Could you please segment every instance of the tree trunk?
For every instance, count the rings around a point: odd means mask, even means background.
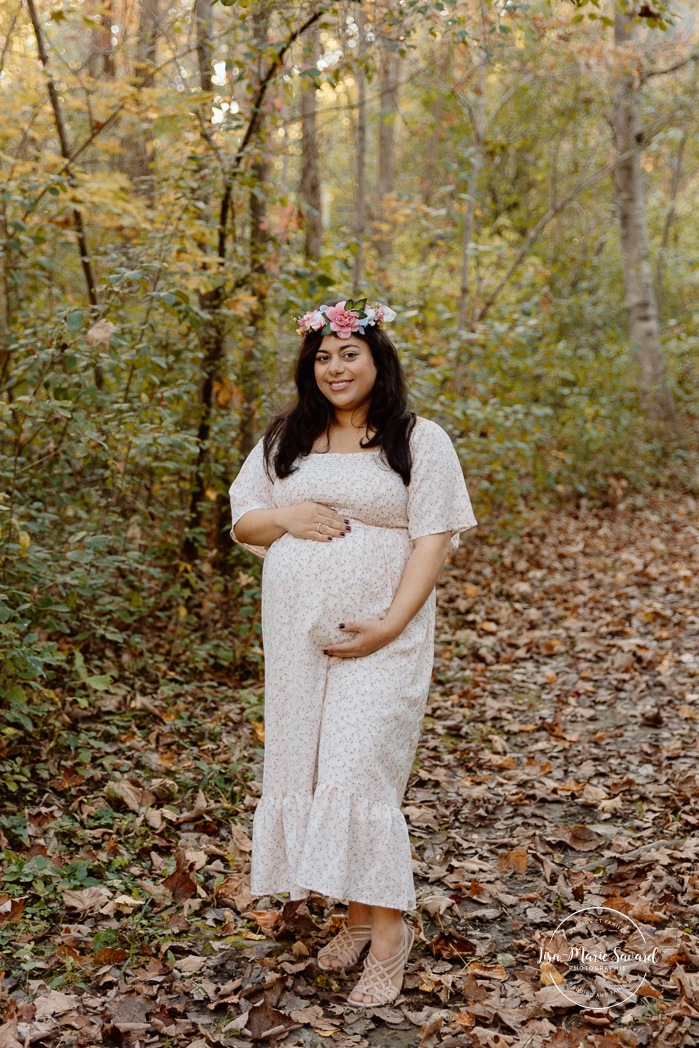
[[[50,72],[48,55],[39,19],[34,0],[27,0],[27,6],[35,36],[39,58],[45,73],[48,93],[60,146],[60,153],[66,161],[70,162],[71,154],[64,117],[55,83]],[[95,307],[98,303],[96,287],[91,261],[88,252],[86,233],[81,212],[78,208],[74,208],[72,213],[77,242],[90,305]],[[103,373],[99,364],[95,362],[94,369],[95,383],[98,389],[103,389]],[[75,177],[68,166],[68,180],[75,184]]]
[[[211,320],[200,334],[204,354],[199,392],[198,452],[189,510],[189,534],[183,542],[183,553],[190,562],[197,559],[199,546],[196,530],[200,528],[203,518],[203,502],[206,490],[205,475],[208,461],[214,386],[224,355],[225,341],[225,319],[221,313],[221,305],[231,286],[221,279],[214,289],[199,296],[201,306],[211,314]],[[251,102],[250,118],[236,152],[232,167],[224,176],[218,219],[216,262],[220,270],[226,262],[231,208],[233,204],[233,193],[251,142],[257,135],[262,118],[262,107],[268,88],[295,40],[319,20],[328,9],[324,7],[316,11],[288,36],[283,46],[277,48],[276,56],[263,73],[263,59],[260,58],[259,80]],[[223,533],[221,499],[216,504],[217,536],[222,539]],[[200,73],[206,83],[208,66],[204,62],[200,66]],[[256,412],[257,401],[250,402]]]
[[[444,131],[443,113],[444,114],[446,93],[440,85],[430,105],[430,118],[429,123],[432,129],[426,149],[424,172],[420,180],[422,205],[426,208],[430,207],[434,188],[437,181],[437,171],[440,158],[440,145]],[[453,51],[451,43],[440,40],[435,47],[433,56],[439,79],[443,83],[448,82],[453,62]],[[421,266],[425,264],[434,241],[425,234],[421,239],[419,255],[419,262]]]
[[[211,59],[213,46],[213,21],[212,0],[195,0],[194,12],[196,23],[197,55],[200,79],[200,86],[202,91],[213,92],[213,68]]]
[[[304,251],[307,260],[316,261],[321,257],[322,241],[321,191],[318,159],[316,88],[312,81],[307,79],[301,95],[302,149],[302,169],[300,186],[301,210],[305,231]],[[309,36],[312,63],[317,57],[320,43],[318,29],[315,25]]]
[[[473,236],[475,209],[479,181],[484,159],[485,111],[488,59],[486,33],[485,14],[481,0],[481,37],[478,50],[476,87],[474,93],[475,97],[471,109],[471,116],[473,139],[467,183],[467,197],[462,239],[462,257],[461,278],[456,337],[461,336],[466,327],[466,320],[469,303],[470,287],[471,249]]]
[[[663,227],[663,231],[657,257],[656,268],[656,291],[659,307],[662,308],[664,301],[664,278],[665,256],[673,223],[675,222],[677,197],[682,173],[683,156],[689,137],[689,125],[685,124],[673,168],[669,196],[669,202]]]
[[[114,79],[116,72],[111,27],[114,21],[111,0],[107,0],[106,7],[103,1],[89,5],[94,9],[90,12],[92,18],[100,24],[91,28],[90,35],[91,48],[88,63],[88,70],[91,77],[95,79],[103,75],[109,79]]]
[[[245,457],[252,449],[257,439],[259,401],[264,384],[260,369],[258,350],[263,338],[263,325],[265,319],[268,287],[266,266],[269,241],[267,205],[269,170],[269,155],[267,150],[265,117],[261,113],[256,133],[258,146],[257,156],[251,166],[253,182],[249,197],[249,213],[250,233],[249,252],[251,291],[256,300],[251,312],[250,325],[250,340],[246,340],[239,378],[239,386],[243,399],[239,449]],[[254,45],[262,52],[268,44],[269,8],[260,6],[253,10]],[[256,88],[263,81],[263,62],[260,58]]]
[[[475,309],[471,308],[471,284],[472,250],[476,202],[481,172],[484,164],[484,144],[486,128],[486,97],[488,62],[486,13],[483,0],[480,2],[480,37],[477,47],[476,82],[472,102],[469,106],[473,137],[466,187],[467,196],[462,235],[462,258],[460,288],[456,332],[456,358],[453,377],[449,387],[457,399],[463,395],[469,362],[467,341],[462,337],[467,327],[473,327]]]
[[[366,220],[366,139],[367,131],[365,85],[365,76],[363,68],[358,64],[356,68],[357,96],[356,157],[356,175],[353,231],[356,242],[356,250],[353,271],[353,298],[360,294],[364,271],[364,240]],[[359,29],[357,48],[359,58],[364,50],[364,19],[361,3],[356,3],[355,8],[355,19]]]
[[[676,412],[671,392],[666,381],[664,357],[659,335],[659,318],[649,251],[645,201],[640,158],[643,143],[639,107],[638,88],[631,63],[626,62],[631,56],[626,46],[633,36],[634,10],[629,14],[615,13],[614,36],[619,62],[627,65],[619,72],[610,118],[617,158],[613,178],[619,227],[625,300],[631,338],[638,368],[639,398],[649,418],[676,426]]]
[[[387,262],[392,254],[393,242],[391,214],[389,196],[394,193],[395,184],[396,114],[398,110],[398,82],[399,56],[388,50],[382,58],[380,77],[380,107],[378,139],[377,212],[375,217],[379,230],[376,240],[377,253],[382,262]]]
[[[155,67],[157,59],[157,48],[160,26],[160,0],[141,0],[139,14],[136,51],[133,74],[137,92],[149,88],[153,85]],[[146,122],[145,112],[136,116],[142,123],[132,138],[124,142],[124,168],[129,177],[140,187],[145,185],[149,198],[153,201],[153,188],[152,180],[147,181],[152,157],[152,132],[150,126],[144,126]]]
[[[188,534],[183,541],[183,554],[191,564],[199,558],[199,540],[196,532],[202,525],[209,455],[209,448],[214,400],[214,384],[219,377],[225,350],[225,321],[220,311],[225,286],[218,282],[212,289],[198,294],[200,307],[209,313],[211,319],[199,329],[198,334],[203,351],[202,368],[198,391],[199,409],[199,422],[197,430],[197,458],[189,505]],[[194,0],[194,14],[196,25],[197,55],[201,90],[210,92],[213,86],[212,81],[211,47],[213,31],[213,20],[211,0]],[[230,194],[230,186],[226,183],[223,188],[219,211],[217,250],[219,266],[225,258]]]

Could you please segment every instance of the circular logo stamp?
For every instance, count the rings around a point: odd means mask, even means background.
[[[637,994],[657,958],[657,947],[652,947],[638,924],[626,914],[607,906],[589,906],[574,911],[561,921],[544,945],[539,945],[539,962],[544,982],[554,986],[568,1002],[592,1010],[606,1010],[625,1003]]]

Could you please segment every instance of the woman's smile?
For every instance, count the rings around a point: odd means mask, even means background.
[[[321,345],[316,354],[314,367],[316,380],[319,387],[332,403],[336,411],[345,412],[355,411],[370,400],[377,373],[369,345],[363,340],[354,336],[350,340],[342,339],[335,335],[329,335],[324,337]],[[356,424],[356,420],[350,419],[349,423]]]

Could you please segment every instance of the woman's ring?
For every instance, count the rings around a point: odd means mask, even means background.
[[[316,529],[318,534],[319,532],[320,534],[320,530],[321,524],[323,522],[319,522]]]

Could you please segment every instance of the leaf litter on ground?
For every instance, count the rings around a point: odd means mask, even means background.
[[[0,925],[4,945],[0,1045],[225,1045],[246,1041],[300,1045],[419,1045],[423,1048],[699,1045],[699,761],[699,624],[697,594],[699,539],[695,499],[657,494],[640,507],[628,505],[528,520],[506,543],[482,533],[461,547],[440,579],[433,683],[420,745],[403,808],[411,835],[419,907],[409,918],[417,935],[400,996],[394,1004],[357,1013],[343,1003],[359,971],[326,973],[314,966],[315,953],[341,926],[345,908],[313,892],[306,901],[250,895],[251,817],[260,794],[262,681],[172,679],[117,688],[99,698],[92,721],[76,714],[75,745],[68,753],[43,752],[53,778],[35,804],[5,804],[0,825],[3,860]],[[606,908],[632,919],[657,952],[641,988],[621,1005],[609,983],[609,1008],[591,1010],[566,965],[539,958],[563,917],[585,907]],[[625,947],[621,923],[608,941]]]

